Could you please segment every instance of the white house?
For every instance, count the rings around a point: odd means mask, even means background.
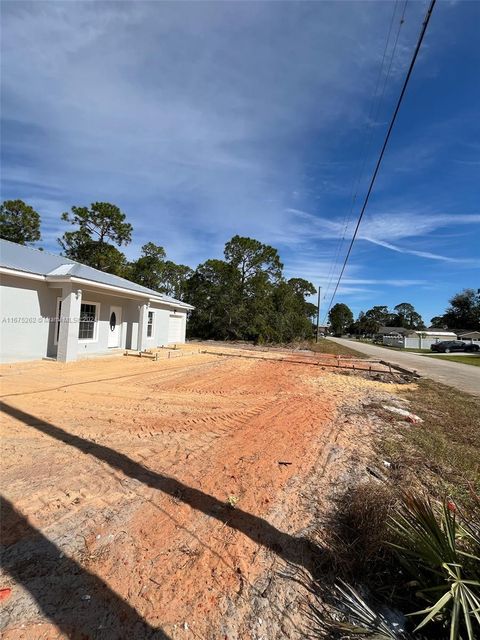
[[[39,359],[49,357],[65,362],[93,354],[106,354],[116,349],[133,349],[141,351],[155,347],[185,341],[187,313],[192,306],[114,275],[108,274],[60,256],[0,239],[0,357],[3,362]]]
[[[383,344],[405,348],[410,348],[429,349],[431,345],[441,341],[456,340],[456,333],[442,330],[410,330],[404,329],[400,331],[394,327],[391,331],[383,335]]]
[[[460,340],[465,342],[469,342],[473,343],[476,342],[480,342],[480,331],[477,331],[474,330],[470,331],[457,331],[457,336],[459,341]]]

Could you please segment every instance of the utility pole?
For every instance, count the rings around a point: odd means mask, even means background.
[[[321,285],[320,287],[319,285],[318,291],[318,295],[317,312],[317,316],[316,337],[315,341],[318,342],[319,332],[320,309],[320,307]]]

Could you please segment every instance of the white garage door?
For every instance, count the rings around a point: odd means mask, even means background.
[[[183,316],[170,315],[169,319],[168,336],[168,343],[180,343],[184,341],[183,328]]]

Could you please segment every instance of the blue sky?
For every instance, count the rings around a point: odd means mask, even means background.
[[[322,286],[327,306],[382,139],[412,53],[427,5],[424,1],[301,2],[20,2],[2,2],[2,198],[23,198],[43,214],[43,247],[58,251],[56,239],[66,228],[59,215],[70,207],[104,199],[120,206],[134,227],[134,238],[126,253],[134,258],[147,240],[163,245],[171,259],[194,266],[210,257],[221,257],[224,242],[237,233],[254,237],[278,247],[288,276],[304,277]],[[465,287],[479,288],[480,188],[480,50],[478,46],[479,2],[438,2],[337,299],[347,303],[355,313],[377,304],[412,302],[427,320],[443,311],[450,296]]]

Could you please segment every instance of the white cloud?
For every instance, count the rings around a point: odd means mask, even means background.
[[[141,3],[56,2],[5,3],[3,14],[3,89],[2,114],[7,122],[4,146],[13,158],[4,167],[4,180],[35,194],[35,184],[48,185],[61,203],[81,204],[100,199],[114,200],[125,209],[137,230],[137,244],[153,237],[183,261],[196,253],[188,246],[207,227],[210,231],[209,241],[220,243],[236,232],[293,245],[298,241],[287,229],[292,193],[302,184],[305,165],[302,145],[297,142],[312,131],[327,143],[337,125],[357,127],[366,114],[393,5],[370,6],[359,3]],[[412,27],[406,26],[403,34],[405,47],[412,40],[414,16],[422,11],[412,10]],[[330,158],[325,147],[314,161],[328,163]],[[326,190],[334,188],[325,178]]]
[[[428,238],[435,231],[446,227],[450,227],[453,223],[457,226],[471,226],[480,224],[480,214],[456,214],[432,213],[404,211],[393,211],[389,213],[378,213],[367,215],[362,222],[357,235],[357,240],[363,240],[399,253],[405,253],[428,259],[461,264],[471,264],[476,261],[471,259],[444,255],[411,247],[405,247],[392,244],[391,240],[416,239]],[[345,241],[349,243],[353,235],[356,218],[353,218],[347,226],[338,220],[330,220],[316,216],[311,213],[295,209],[289,209],[289,213],[293,214],[292,227],[295,231],[296,242],[306,241],[310,238],[337,240],[345,236]]]
[[[377,245],[399,253],[404,253],[428,259],[460,264],[472,264],[472,260],[470,259],[455,258],[433,253],[431,252],[416,250],[403,247],[379,240],[374,240],[363,235],[362,239]]]
[[[3,191],[33,203],[43,215],[45,244],[53,249],[64,228],[58,216],[72,205],[104,199],[119,204],[135,227],[134,240],[125,252],[132,259],[149,239],[165,246],[170,258],[193,266],[213,255],[221,256],[224,243],[235,233],[252,236],[279,247],[288,275],[305,277],[331,291],[352,233],[356,212],[345,230],[342,207],[348,210],[351,178],[359,158],[344,145],[354,135],[362,137],[394,3],[327,2],[69,2],[3,2],[2,45]],[[464,256],[443,255],[433,235],[453,222],[453,216],[433,211],[409,199],[381,208],[378,197],[361,225],[358,244],[364,249],[373,243],[395,253],[406,253],[422,259],[461,264]],[[381,135],[424,12],[423,3],[409,3],[382,111],[372,125],[374,137]],[[425,287],[424,280],[406,277],[368,278],[357,247],[338,292],[354,300],[371,299],[380,288]],[[422,154],[409,149],[388,154],[395,180],[431,162],[442,136],[433,136],[434,142],[422,139]],[[454,223],[466,227],[479,222],[479,216],[454,215]],[[416,68],[417,79],[425,71],[421,63]],[[340,252],[337,243],[345,236]]]
[[[386,213],[378,213],[366,216],[362,222],[360,234],[362,238],[370,240],[396,240],[413,237],[420,237],[428,235],[438,229],[453,225],[474,225],[480,223],[480,214],[449,214],[425,211],[421,209],[417,211],[393,210]]]

